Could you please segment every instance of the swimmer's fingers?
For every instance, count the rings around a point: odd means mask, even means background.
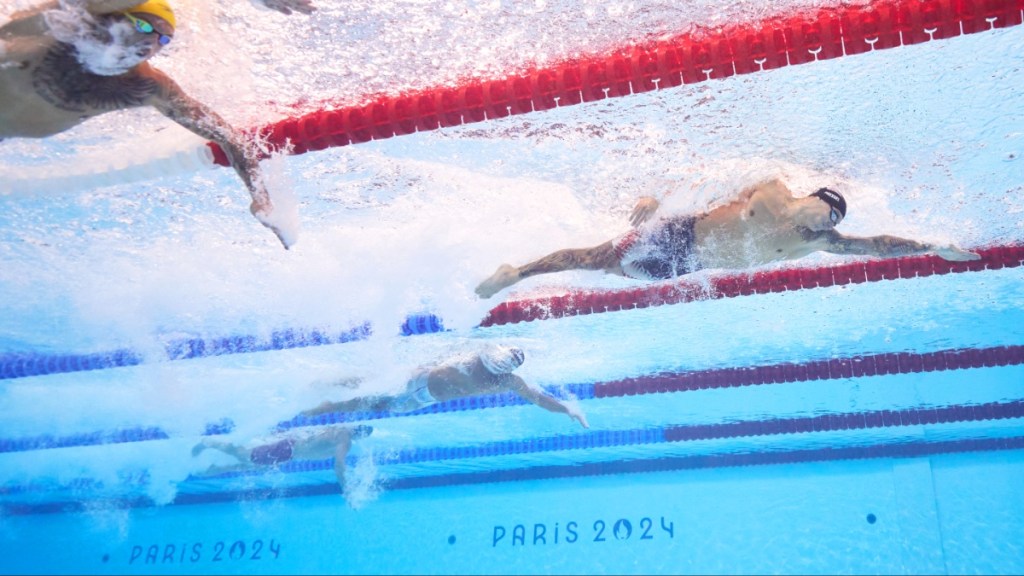
[[[316,9],[311,0],[257,0],[262,2],[267,7],[278,11],[286,15],[291,15],[293,10],[308,15],[313,13]]]
[[[982,257],[979,254],[961,249],[951,245],[946,247],[938,248],[935,253],[947,261],[973,261],[978,260]]]
[[[316,7],[312,4],[311,0],[301,0],[295,8],[299,12],[307,15],[312,14],[312,12],[316,10]]]
[[[588,429],[590,427],[585,415],[577,408],[573,407],[568,407],[567,413],[570,417],[572,419],[580,423],[584,428]]]
[[[275,234],[285,249],[288,250],[294,242],[293,238],[269,220],[271,214],[273,210],[273,205],[268,201],[260,201],[254,199],[250,206],[250,212],[258,221]]]
[[[631,226],[638,226],[649,219],[657,209],[659,204],[657,200],[651,197],[641,197],[638,201],[631,214],[630,219]]]
[[[284,233],[279,229],[277,227],[267,223],[264,223],[264,226],[270,229],[277,237],[286,251],[287,250],[290,250],[291,244],[287,239]]]

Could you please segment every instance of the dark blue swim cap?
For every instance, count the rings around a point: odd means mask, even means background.
[[[847,204],[844,197],[840,193],[828,188],[820,188],[810,196],[817,197],[839,211],[843,218],[845,218],[847,210]]]

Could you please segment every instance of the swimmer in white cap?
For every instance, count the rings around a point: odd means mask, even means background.
[[[977,260],[979,255],[950,245],[944,246],[885,235],[866,237],[845,236],[834,229],[846,218],[846,199],[833,189],[821,188],[805,197],[795,197],[784,183],[775,178],[746,188],[731,202],[699,215],[665,215],[641,227],[658,210],[659,202],[651,197],[640,198],[630,217],[632,229],[617,238],[590,248],[560,250],[518,268],[504,263],[475,289],[481,298],[488,298],[505,288],[531,276],[573,270],[593,270],[648,281],[667,280],[708,268],[723,269],[746,269],[774,262],[801,258],[817,251],[839,254],[887,257],[932,253],[951,261]]]
[[[43,138],[63,132],[93,117],[117,110],[151,106],[187,129],[220,145],[252,196],[251,213],[275,232],[287,249],[290,242],[271,221],[273,206],[259,176],[257,158],[246,149],[237,133],[214,112],[189,96],[168,76],[146,62],[172,41],[177,22],[168,0],[60,0],[14,14],[0,30],[0,138]],[[289,14],[292,10],[308,13],[314,9],[308,0],[261,0],[267,6]]]
[[[442,364],[420,368],[407,383],[405,391],[395,396],[384,396],[357,398],[341,402],[326,402],[302,414],[310,416],[332,412],[381,411],[404,413],[418,410],[439,402],[480,395],[494,394],[511,391],[528,401],[551,412],[566,414],[585,428],[590,428],[584,413],[573,403],[566,403],[537,388],[531,386],[518,376],[511,373],[525,361],[525,354],[521,348],[509,346],[490,345],[478,353],[450,360]],[[352,378],[345,381],[351,384]]]

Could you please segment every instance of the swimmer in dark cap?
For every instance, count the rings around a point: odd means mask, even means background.
[[[560,250],[533,262],[517,267],[505,264],[476,288],[479,297],[488,298],[503,289],[531,276],[571,270],[595,270],[650,281],[670,279],[708,268],[727,269],[744,269],[779,261],[797,259],[819,251],[837,254],[888,257],[933,253],[949,261],[977,260],[979,255],[951,246],[942,246],[886,235],[860,238],[845,236],[834,229],[845,218],[847,207],[844,197],[834,190],[822,188],[805,197],[796,198],[780,180],[770,180],[746,189],[732,202],[700,215],[664,216],[641,228],[658,209],[659,201],[649,197],[640,198],[630,217],[633,228],[618,238],[590,248]]]
[[[168,0],[69,0],[61,3],[51,2],[13,14],[0,31],[0,138],[43,138],[64,132],[93,117],[114,111],[150,105],[191,132],[218,143],[252,195],[251,213],[278,236],[287,249],[291,242],[274,223],[271,200],[258,174],[258,160],[246,147],[237,133],[212,110],[187,95],[173,80],[147,62],[173,40],[177,20]],[[259,0],[268,7],[287,13],[294,11],[309,13],[314,9],[308,0]]]
[[[327,426],[311,432],[294,431],[283,435],[276,441],[251,447],[232,443],[212,438],[206,438],[193,447],[192,456],[197,457],[209,448],[234,457],[238,462],[226,465],[212,465],[199,475],[204,476],[262,468],[273,468],[292,460],[321,460],[333,457],[336,478],[343,491],[345,487],[345,461],[353,441],[369,436],[373,431],[372,427],[363,425],[354,427],[340,426]]]

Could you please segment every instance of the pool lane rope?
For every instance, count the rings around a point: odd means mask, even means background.
[[[713,276],[705,282],[681,279],[620,290],[577,290],[562,296],[517,300],[501,303],[490,311],[481,323],[480,327],[651,307],[705,300],[863,283],[1018,267],[1024,264],[1024,245],[1007,245],[976,250],[982,258],[971,262],[950,262],[935,256],[919,256],[854,262],[835,266],[767,270],[746,274],[726,274]],[[272,332],[270,336],[238,335],[215,338],[196,338],[176,339],[164,344],[164,358],[153,359],[138,351],[127,349],[88,354],[54,354],[12,353],[0,355],[0,380],[134,366],[148,362],[171,361],[335,344],[364,340],[373,333],[372,326],[365,324],[341,332],[315,329],[287,329]],[[443,320],[432,314],[410,315],[400,328],[400,334],[408,336],[445,331]]]
[[[790,268],[778,270],[766,270],[745,274],[716,275],[703,282],[687,279],[652,284],[632,289],[601,291],[574,291],[566,295],[505,302],[492,309],[481,323],[482,327],[684,303],[693,301],[726,298],[891,280],[921,278],[930,276],[1018,267],[1024,264],[1024,245],[1010,245],[979,249],[980,260],[965,262],[951,262],[932,255],[852,262],[847,264],[814,268]]]
[[[272,146],[295,154],[483,121],[729,77],[836,58],[1020,25],[1024,16],[1024,0],[882,0],[866,6],[837,6],[779,18],[722,26],[693,26],[701,32],[615,49],[604,55],[582,57],[497,80],[471,80],[461,86],[436,88],[381,98],[367,104],[313,112],[253,130]],[[227,165],[227,158],[215,144],[210,144],[218,164]]]
[[[586,56],[494,80],[472,79],[459,86],[443,86],[376,98],[372,102],[311,112],[246,131],[267,144],[269,150],[296,154],[540,111],[797,65],[1020,25],[1024,19],[1024,0],[883,0],[860,6],[834,6],[805,13],[729,25],[694,26],[699,32],[617,48],[600,55]],[[13,191],[62,191],[130,182],[178,171],[192,172],[217,165],[230,166],[225,153],[216,143],[192,145],[168,158],[154,159],[151,165],[127,165],[123,155],[81,173],[69,174],[63,165],[18,178],[17,184],[0,180],[0,194]]]
[[[815,448],[778,448],[761,451],[726,452],[692,455],[531,466],[482,471],[445,473],[381,480],[377,487],[387,490],[414,489],[600,476],[769,465],[890,458],[917,458],[948,454],[1018,450],[1024,449],[1024,436],[1009,436],[950,440],[899,440],[863,445]],[[337,481],[280,488],[263,488],[196,493],[178,492],[171,505],[194,505],[241,501],[320,496],[341,493]],[[597,447],[562,437],[521,441],[516,446],[502,447],[483,453],[473,447],[436,448],[417,451],[415,463],[461,458],[505,456],[548,451]],[[103,490],[106,484],[95,479],[79,478],[59,488],[65,490],[78,490],[73,501],[34,503],[0,502],[0,511],[5,515],[23,515],[78,512],[91,509],[97,502],[82,499],[80,490]],[[662,430],[647,430],[608,432],[607,447],[652,443]],[[333,472],[333,459],[288,462],[276,469],[274,473]],[[103,505],[119,508],[141,508],[158,506],[149,497],[102,499]],[[0,494],[18,495],[53,491],[53,486],[38,484],[0,488]],[[849,426],[841,430],[858,430],[878,427],[865,422],[862,414],[849,414],[850,418],[841,418],[838,423]],[[1023,407],[995,403],[981,407],[994,412],[1010,414],[1006,418],[1019,418]],[[797,430],[801,423],[782,421],[772,435],[827,430]],[[938,422],[953,423],[975,420],[953,414],[937,413]],[[267,471],[252,471],[243,473],[230,473],[210,478],[219,479],[266,475]],[[126,481],[131,485],[148,485],[148,475],[143,473]],[[697,438],[666,438],[662,442],[678,442]],[[927,415],[921,413],[917,418],[923,422]],[[400,461],[401,455],[390,458]],[[910,426],[896,423],[891,426]],[[792,431],[783,430],[788,425]]]
[[[563,398],[568,394],[582,400],[798,382],[821,381],[889,375],[1015,366],[1024,365],[1024,345],[983,348],[950,349],[924,353],[894,352],[825,359],[801,363],[790,363],[693,371],[660,373],[600,383],[571,384],[561,387],[549,387],[548,392]],[[513,392],[499,394],[476,396],[438,403],[414,412],[398,413],[375,411],[326,413],[315,416],[298,416],[278,424],[277,433],[298,428],[433,414],[527,405],[527,401]],[[7,453],[169,439],[170,435],[158,427],[138,427],[110,432],[97,432],[59,437],[48,435],[0,440],[0,453]],[[967,419],[1005,418],[1018,416],[1001,416],[987,409],[975,407],[966,413],[955,411],[949,413]],[[234,428],[233,421],[226,419],[206,425],[203,436],[229,434]],[[878,411],[877,420],[886,426],[890,422],[908,422],[908,411]],[[834,415],[823,415],[811,421],[828,423]],[[1016,406],[1020,403],[1009,402],[1006,406]]]

